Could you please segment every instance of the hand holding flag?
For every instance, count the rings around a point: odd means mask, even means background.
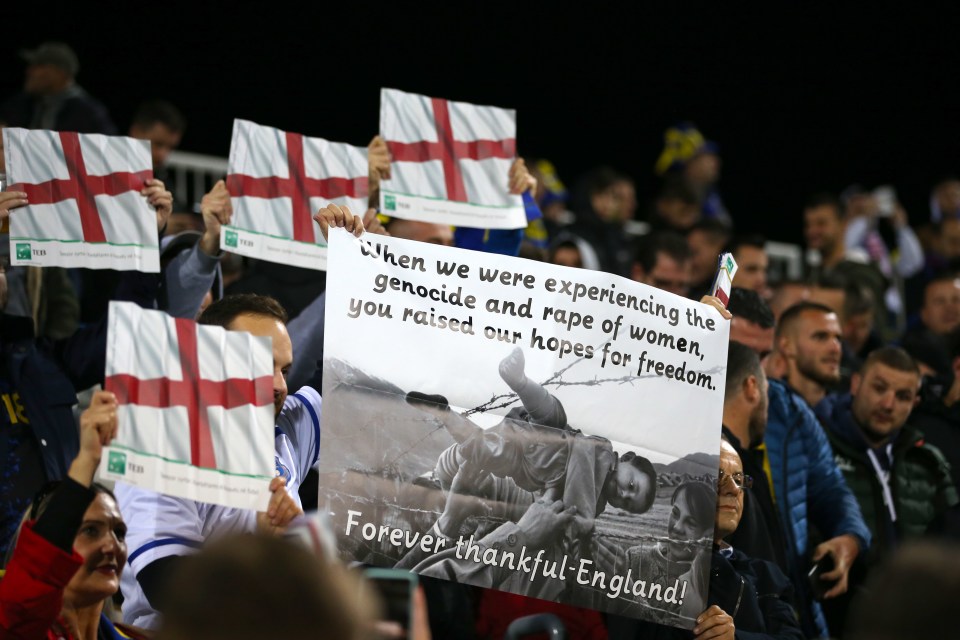
[[[391,175],[391,165],[392,157],[386,142],[381,136],[377,135],[371,141],[368,146],[369,183],[371,190],[374,184],[374,180],[385,179],[390,179]]]
[[[516,114],[515,110],[453,101],[383,88],[381,94],[380,135],[386,140],[391,156],[391,179],[380,185],[380,210],[389,216],[462,227],[489,229],[522,229],[528,225],[522,201],[513,188],[524,189],[510,181],[510,191],[503,188],[502,176],[516,159]]]
[[[148,141],[119,136],[5,128],[3,133],[7,172],[11,192],[26,194],[26,203],[20,196],[7,201],[8,205],[24,206],[24,211],[10,220],[11,257],[14,264],[127,270],[134,269],[154,273],[159,271],[159,253],[157,228],[164,225],[172,210],[172,198],[162,182],[154,180]]]
[[[371,165],[367,149],[284,131],[242,120],[235,120],[226,180],[233,201],[234,215],[230,226],[223,226],[221,242],[233,253],[293,266],[323,270],[326,262],[326,245],[317,233],[311,218],[318,208],[333,203],[362,212],[368,205],[368,180],[372,172],[381,177],[389,170],[389,156],[376,139],[371,143],[377,155]]]
[[[141,195],[147,198],[148,204],[155,209],[157,218],[157,225],[159,232],[164,229],[172,212],[172,204],[173,200],[172,193],[166,189],[164,183],[157,179],[151,179],[146,182],[144,187],[141,191]]]
[[[257,527],[262,532],[278,535],[284,532],[288,524],[295,518],[304,513],[286,490],[286,480],[281,477],[275,477],[270,482],[271,499],[266,512],[257,512]]]
[[[201,211],[205,229],[204,234],[200,242],[201,249],[209,256],[216,256],[220,249],[220,242],[221,226],[230,224],[233,211],[231,197],[224,180],[219,180],[210,191],[204,195],[201,201]]]
[[[9,215],[11,210],[16,208],[28,205],[27,193],[18,191],[7,191],[5,192],[0,192],[0,222],[5,222]]]
[[[108,446],[116,436],[118,427],[117,412],[118,403],[114,393],[107,391],[96,391],[90,405],[80,416],[80,449],[76,458],[72,461],[68,473],[70,478],[83,485],[89,487],[101,459],[103,447]]]
[[[517,158],[511,166],[508,174],[509,180],[509,192],[517,196],[529,191],[534,196],[536,195],[537,181],[535,177],[530,173],[525,164],[524,158]]]
[[[131,303],[110,302],[105,389],[115,393],[120,417],[128,427],[106,452],[108,464],[103,476],[172,495],[237,508],[263,509],[269,502],[268,484],[275,476],[273,444],[274,424],[273,362],[270,339],[168,316],[164,312],[142,309]]]

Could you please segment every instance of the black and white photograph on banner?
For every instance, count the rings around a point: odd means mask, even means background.
[[[324,428],[320,462],[319,508],[330,516],[344,560],[378,566],[406,568],[422,574],[691,629],[705,606],[713,532],[728,324],[716,309],[616,276],[390,238],[356,239],[336,231],[331,234],[327,310],[327,340],[324,349]]]

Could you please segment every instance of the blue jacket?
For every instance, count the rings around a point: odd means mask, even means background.
[[[809,594],[805,576],[811,565],[808,532],[808,525],[814,525],[826,540],[845,534],[851,534],[858,540],[862,554],[870,545],[870,533],[863,519],[859,505],[835,463],[831,446],[812,410],[803,398],[779,381],[769,380],[769,409],[765,440],[772,474],[776,502],[787,531],[793,557],[791,576],[803,602]],[[818,603],[813,602],[812,614],[821,633],[826,636],[826,624]]]

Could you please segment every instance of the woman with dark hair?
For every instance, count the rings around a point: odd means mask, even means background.
[[[17,533],[0,587],[0,636],[7,638],[39,638],[79,640],[129,637],[120,634],[104,613],[105,606],[119,589],[121,572],[126,563],[125,524],[114,496],[107,488],[92,482],[103,448],[115,437],[117,428],[116,399],[111,392],[96,392],[90,406],[80,417],[80,450],[63,481],[46,486],[35,498]]]

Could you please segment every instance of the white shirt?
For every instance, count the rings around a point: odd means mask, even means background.
[[[254,531],[256,527],[256,512],[214,505],[165,495],[122,483],[116,483],[116,494],[121,512],[127,525],[128,565],[122,574],[121,589],[124,597],[123,618],[125,623],[147,629],[156,629],[160,623],[160,616],[150,605],[136,578],[136,574],[151,563],[162,558],[192,553],[208,538],[229,533]],[[313,387],[305,387],[287,397],[275,426],[275,455],[277,474],[286,479],[286,490],[300,506],[298,489],[310,469],[316,462],[319,454],[321,397]]]

